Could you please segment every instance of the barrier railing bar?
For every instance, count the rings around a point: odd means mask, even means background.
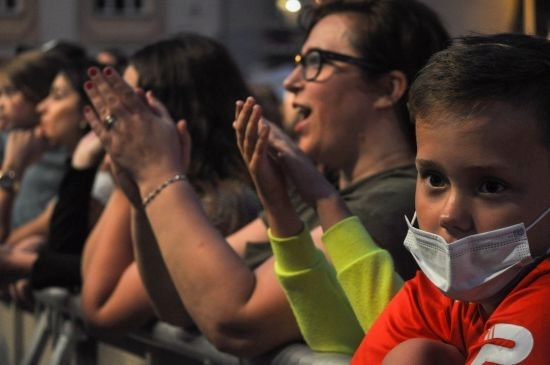
[[[49,288],[36,293],[35,297],[40,310],[36,311],[37,321],[32,341],[19,365],[37,365],[44,351],[48,338],[52,340],[54,348],[49,360],[48,365],[61,365],[68,364],[71,358],[75,358],[77,341],[90,338],[144,358],[147,365],[155,365],[172,364],[176,358],[181,363],[211,365],[348,365],[351,357],[340,354],[316,353],[303,344],[292,344],[268,354],[252,359],[241,358],[219,351],[201,335],[163,322],[158,322],[150,327],[126,333],[100,333],[86,328],[80,316],[79,298],[60,288]]]

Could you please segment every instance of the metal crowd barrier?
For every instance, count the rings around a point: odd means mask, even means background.
[[[44,362],[43,355],[50,340],[53,348],[46,364],[58,365],[74,363],[76,343],[87,337],[79,317],[77,316],[78,310],[75,306],[75,301],[73,296],[66,290],[62,288],[49,288],[34,293],[36,305],[35,311],[36,323],[33,335],[29,345],[25,350],[21,359],[18,365],[38,365]]]
[[[70,294],[67,290],[60,288],[48,288],[35,293],[36,304],[34,333],[30,342],[23,351],[23,355],[17,365],[54,365],[79,364],[77,342],[91,339],[144,358],[146,365],[183,364],[224,365],[348,365],[351,357],[342,354],[324,353],[316,353],[303,344],[292,344],[269,354],[253,359],[239,358],[229,354],[220,352],[201,335],[163,322],[157,322],[150,327],[126,333],[96,333],[87,329],[81,319],[79,297]],[[47,343],[51,343],[52,347],[47,359],[43,359]]]

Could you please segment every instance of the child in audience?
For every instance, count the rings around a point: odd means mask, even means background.
[[[509,364],[538,365],[547,363],[550,358],[550,327],[547,322],[550,312],[547,302],[550,294],[550,263],[548,259],[550,232],[550,102],[550,41],[516,33],[461,38],[447,50],[436,55],[423,70],[411,88],[409,106],[416,125],[418,148],[416,162],[418,173],[416,196],[416,216],[406,218],[409,229],[405,242],[422,269],[395,297],[367,334],[355,355],[351,364]]]

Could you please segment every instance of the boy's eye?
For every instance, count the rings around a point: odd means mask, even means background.
[[[505,187],[503,183],[499,181],[495,180],[488,180],[481,183],[478,188],[479,192],[486,194],[493,194],[501,192],[505,189]]]
[[[428,185],[434,188],[439,188],[444,186],[445,184],[445,180],[443,176],[439,174],[435,173],[427,173],[424,177],[425,180]]]

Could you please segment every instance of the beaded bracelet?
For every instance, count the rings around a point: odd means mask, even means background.
[[[176,174],[163,182],[154,189],[143,199],[142,204],[144,208],[154,200],[161,191],[171,184],[177,181],[183,181],[187,180],[187,178],[185,174]]]

